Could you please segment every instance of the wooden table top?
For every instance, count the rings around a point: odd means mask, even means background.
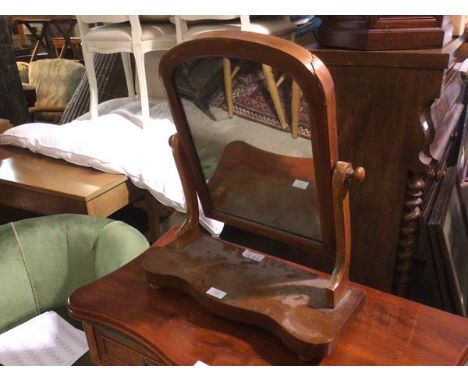
[[[266,331],[217,317],[187,296],[176,291],[150,288],[146,280],[142,264],[155,248],[164,246],[174,239],[176,231],[174,227],[147,251],[129,264],[103,278],[75,291],[69,299],[69,310],[73,318],[114,330],[135,340],[160,357],[175,365],[192,365],[199,360],[209,365],[296,365],[301,363],[297,356]],[[356,284],[352,284],[367,294],[363,308],[341,337],[332,355],[319,361],[319,365],[452,365],[465,363],[468,358],[468,319],[458,316]]]
[[[102,172],[91,168],[74,165],[65,161],[48,157],[34,153],[28,150],[9,146],[0,146],[0,184],[11,184],[21,188],[43,191],[49,194],[62,195],[72,199],[79,199],[88,201],[127,181],[128,177],[121,174],[111,174]]]

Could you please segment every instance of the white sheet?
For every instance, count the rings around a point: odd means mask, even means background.
[[[52,311],[48,311],[35,317],[24,323],[15,327],[0,335],[0,363],[6,366],[70,366],[88,351],[85,333],[75,328],[56,313]]]
[[[139,101],[130,102],[126,99],[116,99],[100,104],[100,117],[91,121],[87,114],[67,124],[59,125],[40,123],[23,124],[8,130],[0,136],[0,144],[16,145],[55,158],[59,158],[78,165],[90,167],[106,172],[126,174],[136,186],[150,191],[153,196],[163,204],[182,212],[186,211],[184,194],[168,140],[176,132],[167,101],[152,102],[150,111],[151,117],[149,124],[142,130],[141,109]],[[207,218],[201,212],[200,223],[214,235],[219,235],[223,227],[223,223]]]

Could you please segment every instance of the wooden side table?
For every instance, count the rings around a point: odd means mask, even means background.
[[[140,256],[119,270],[75,291],[69,298],[69,313],[75,319],[83,321],[93,363],[97,365],[192,365],[199,361],[212,365],[302,365],[298,357],[274,337],[266,331],[217,317],[188,296],[169,289],[152,289],[146,281],[142,264],[155,248],[164,246],[174,239],[177,228],[173,228]],[[460,317],[366,287],[353,284],[367,294],[363,308],[344,333],[332,355],[315,363],[322,365],[463,365],[468,359],[468,319]]]
[[[59,160],[33,153],[27,150],[8,146],[0,146],[0,204],[45,215],[64,213],[88,214],[94,216],[106,217],[138,199],[144,195],[144,190],[135,187],[126,175],[105,173],[91,168],[78,166]],[[148,194],[147,201],[151,208],[147,208],[149,219],[151,236],[156,239],[159,235],[157,208]]]

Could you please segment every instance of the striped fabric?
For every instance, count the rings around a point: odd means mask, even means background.
[[[98,87],[99,103],[115,98],[124,97],[128,95],[122,63],[120,54],[95,54],[95,68]],[[89,111],[89,91],[88,80],[84,73],[77,88],[65,110],[60,121],[60,124],[68,123]]]

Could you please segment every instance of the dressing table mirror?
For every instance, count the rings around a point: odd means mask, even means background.
[[[348,282],[351,242],[348,194],[350,182],[364,180],[364,170],[338,160],[334,89],[331,76],[322,62],[305,49],[289,41],[270,36],[244,32],[212,32],[174,47],[161,60],[160,73],[166,90],[177,132],[170,140],[186,198],[187,216],[173,243],[155,250],[143,263],[148,282],[154,287],[172,288],[186,293],[218,316],[263,328],[277,337],[304,360],[318,359],[329,355],[342,333],[358,311],[364,299],[364,293],[350,286]],[[202,232],[199,222],[200,206],[206,216],[250,232],[310,251],[312,255],[333,258],[335,266],[331,275],[326,275],[288,261],[213,237]],[[186,95],[194,92],[206,95],[203,108]]]

